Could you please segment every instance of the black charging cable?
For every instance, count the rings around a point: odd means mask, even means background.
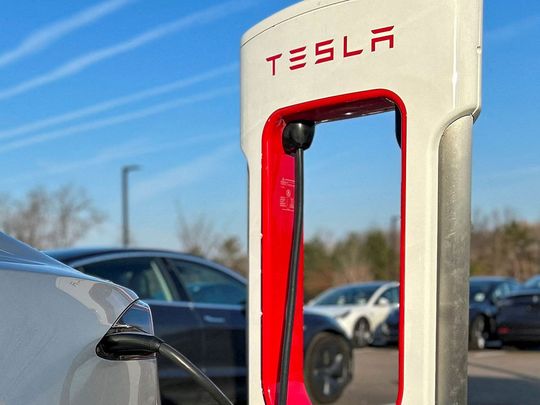
[[[292,339],[296,299],[298,283],[298,266],[301,243],[303,224],[304,170],[304,159],[303,152],[310,147],[314,136],[315,126],[313,122],[305,121],[295,121],[286,125],[283,134],[283,145],[285,152],[295,157],[295,181],[293,231],[288,273],[288,282],[281,353],[278,398],[277,405],[286,405],[287,401],[288,383]]]
[[[278,395],[278,405],[286,405],[287,397],[292,337],[298,280],[298,264],[301,244],[303,221],[304,168],[303,157],[303,152],[310,147],[314,136],[315,123],[307,121],[295,121],[286,125],[283,134],[283,145],[285,152],[295,157],[295,206],[293,224],[293,233],[289,265],[287,294],[280,362],[280,369]],[[122,360],[145,357],[157,353],[167,358],[185,370],[194,380],[201,387],[205,390],[221,405],[232,405],[232,403],[225,395],[203,372],[181,353],[155,336],[144,333],[132,332],[108,333],[99,343],[96,349],[97,354],[101,357],[113,360]]]
[[[101,357],[122,359],[134,356],[146,356],[157,353],[183,368],[193,379],[196,383],[210,394],[216,401],[219,405],[233,405],[232,403],[218,387],[195,365],[186,357],[181,353],[155,336],[141,333],[131,332],[120,332],[106,335],[100,342],[97,348],[98,353]]]

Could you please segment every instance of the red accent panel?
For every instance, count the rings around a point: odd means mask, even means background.
[[[289,258],[292,240],[292,230],[294,210],[292,197],[294,194],[294,159],[283,152],[282,139],[282,131],[287,122],[300,119],[318,122],[325,120],[336,120],[355,117],[373,113],[393,110],[397,106],[401,112],[402,122],[402,185],[401,216],[405,219],[406,122],[406,112],[404,104],[396,94],[388,90],[378,89],[329,97],[282,108],[274,112],[268,119],[263,130],[262,141],[262,270],[261,278],[262,340],[262,353],[261,366],[263,394],[267,405],[276,404],[276,391],[278,382],[280,353],[284,320]],[[300,256],[299,287],[297,296],[289,381],[288,403],[298,405],[309,404],[310,402],[304,387],[303,378],[303,320],[302,316],[303,298],[303,255]],[[405,305],[404,284],[404,249],[405,221],[401,220],[401,295],[401,325],[403,325],[403,314]],[[400,326],[399,385],[398,403],[400,405],[403,391],[403,330]]]

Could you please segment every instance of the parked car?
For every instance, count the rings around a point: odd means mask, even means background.
[[[151,306],[156,334],[183,353],[197,365],[236,403],[244,403],[247,397],[246,336],[245,304],[246,300],[246,280],[238,274],[220,265],[194,256],[159,250],[117,249],[66,249],[46,252],[51,256],[85,273],[123,285],[135,291]],[[306,386],[314,401],[321,403],[333,402],[339,397],[352,377],[352,352],[351,345],[344,332],[333,319],[306,311],[304,315],[305,328],[304,337],[305,371]],[[209,400],[207,394],[195,386],[187,374],[167,361],[158,360],[158,368],[162,405],[193,403],[205,403]]]
[[[526,289],[515,292],[500,300],[498,304],[499,310],[497,317],[497,330],[499,337],[503,343],[520,347],[525,347],[531,345],[540,345],[540,288],[535,289]]]
[[[474,350],[484,349],[488,341],[497,337],[496,317],[498,312],[498,308],[497,303],[507,295],[519,289],[519,283],[512,278],[492,276],[487,276],[483,277],[471,277],[470,281],[469,300],[469,348]],[[394,344],[398,343],[399,335],[399,308],[395,308],[388,316],[382,324],[379,331],[375,337],[378,344]]]
[[[523,289],[527,289],[525,290],[532,289],[540,289],[540,275],[537,275],[532,277],[523,284]]]
[[[343,328],[356,347],[363,347],[372,343],[375,334],[391,311],[399,305],[399,284],[395,282],[375,281],[371,282],[354,284],[337,287],[327,290],[309,302],[307,306],[318,313],[333,317]]]
[[[2,331],[0,335],[0,403],[33,405],[52,404],[107,405],[134,403],[130,398],[137,394],[136,404],[155,405],[159,399],[156,359],[152,355],[144,359],[119,360],[111,361],[98,356],[96,348],[101,339],[119,323],[145,330],[149,334],[153,333],[150,311],[147,305],[140,302],[134,292],[118,285],[83,274],[0,232],[0,318],[2,322]]]
[[[375,341],[377,345],[397,345],[399,341],[399,330],[400,312],[399,307],[392,310],[386,319],[382,324],[379,331],[375,336]]]
[[[491,276],[486,276],[482,277],[470,277],[469,304],[469,348],[473,350],[480,350],[485,348],[487,342],[492,339],[496,338],[496,317],[498,310],[497,303],[508,294],[519,289],[519,284],[515,279],[507,277]]]

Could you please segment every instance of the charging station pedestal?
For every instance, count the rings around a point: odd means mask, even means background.
[[[307,0],[279,12],[250,29],[241,40],[241,139],[249,170],[249,240],[248,353],[250,405],[275,404],[278,382],[294,209],[291,199],[295,187],[294,158],[283,151],[282,132],[288,121],[305,120],[317,123],[394,110],[398,113],[402,155],[400,286],[401,307],[398,405],[466,404],[467,394],[468,292],[470,223],[470,173],[472,124],[480,112],[482,0],[388,0],[376,2],[368,0]],[[303,384],[302,305],[302,288],[297,293],[288,389],[288,404],[310,404]]]

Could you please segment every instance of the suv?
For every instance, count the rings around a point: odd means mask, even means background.
[[[369,282],[345,285],[326,290],[308,303],[309,308],[318,313],[333,317],[343,328],[356,347],[362,347],[372,344],[375,337],[380,334],[380,328],[392,310],[399,306],[399,283],[384,281]]]

